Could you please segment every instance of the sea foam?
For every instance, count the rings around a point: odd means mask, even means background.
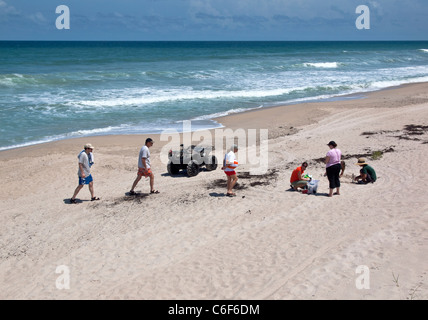
[[[324,68],[337,68],[339,67],[339,63],[335,62],[321,62],[319,63],[306,63],[302,64],[306,67]]]

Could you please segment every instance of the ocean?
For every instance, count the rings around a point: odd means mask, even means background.
[[[221,126],[212,118],[246,110],[291,103],[297,108],[299,102],[330,99],[354,93],[373,91],[402,84],[428,81],[428,42],[63,42],[14,42],[2,41],[0,47],[0,151],[13,148],[68,138],[115,134],[138,134],[159,133],[167,129],[182,130],[184,120],[192,120],[192,129],[215,128]]]

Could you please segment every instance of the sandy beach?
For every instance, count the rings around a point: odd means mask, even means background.
[[[165,161],[166,142],[158,135],[99,136],[59,141],[0,152],[1,201],[0,230],[0,299],[237,299],[285,300],[290,299],[399,299],[428,299],[428,198],[424,189],[428,174],[424,169],[428,152],[428,83],[418,83],[365,94],[341,100],[307,103],[261,109],[216,119],[230,131],[268,130],[267,140],[259,136],[258,144],[239,148],[238,160],[246,158],[263,147],[268,151],[267,172],[260,175],[251,174],[257,165],[242,160],[237,170],[239,179],[234,198],[225,196],[225,174],[222,170],[204,171],[192,179],[183,174],[172,177],[167,172]],[[92,203],[86,186],[78,195],[79,204],[70,204],[69,200],[77,184],[77,155],[87,141],[94,145],[95,164],[92,168],[96,195],[102,199]],[[346,163],[340,196],[327,197],[328,185],[323,162],[331,139],[336,141]],[[151,150],[151,161],[159,194],[149,194],[149,182],[143,179],[138,185],[139,197],[126,196],[136,176],[138,152],[148,136],[154,138],[155,144]],[[289,181],[292,170],[304,161],[310,163],[307,172],[320,181],[317,195],[307,195],[291,191]],[[355,164],[360,157],[365,157],[378,173],[378,182],[368,185],[351,184],[352,174],[358,175],[359,167]],[[65,274],[61,270],[69,270],[70,289],[57,288],[58,279]],[[220,158],[225,150],[216,150]],[[215,129],[209,133],[215,138]]]

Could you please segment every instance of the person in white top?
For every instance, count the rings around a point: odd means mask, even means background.
[[[230,197],[236,196],[236,195],[232,190],[238,180],[237,173],[236,175],[235,168],[238,166],[238,162],[236,160],[236,156],[235,154],[238,150],[238,146],[234,144],[231,148],[230,152],[226,154],[223,163],[223,167],[220,169],[224,171],[227,176],[227,196],[232,196]]]
[[[73,195],[69,202],[76,204],[77,203],[76,198],[77,195],[83,187],[83,186],[88,184],[91,195],[91,201],[100,200],[100,198],[96,197],[94,194],[93,179],[91,174],[90,169],[93,163],[93,156],[92,154],[94,147],[89,143],[84,146],[84,150],[78,155],[79,170],[78,171],[79,183],[75,190]]]
[[[138,161],[138,169],[137,176],[135,180],[129,193],[129,195],[136,195],[135,188],[143,176],[147,178],[148,176],[150,179],[150,193],[159,193],[159,191],[154,189],[154,175],[151,169],[150,158],[150,153],[149,148],[152,147],[154,142],[151,138],[147,138],[144,146],[140,149]]]
[[[329,197],[332,197],[334,189],[336,188],[336,195],[340,195],[340,179],[342,166],[341,162],[341,158],[342,154],[340,149],[338,149],[335,141],[330,141],[327,145],[330,147],[330,151],[327,153],[325,161],[326,165],[326,171],[325,175],[327,175],[329,182]]]

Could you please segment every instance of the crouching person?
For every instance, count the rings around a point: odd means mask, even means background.
[[[363,184],[374,183],[377,179],[376,173],[374,169],[365,162],[367,161],[363,158],[359,158],[357,163],[355,164],[360,166],[361,167],[360,171],[360,175],[354,178],[355,181],[359,184]]]
[[[292,186],[293,190],[298,191],[299,188],[304,189],[307,185],[310,180],[311,179],[305,178],[304,179],[303,174],[307,167],[308,167],[308,163],[303,161],[302,165],[293,170],[292,174],[290,178],[291,188]]]

